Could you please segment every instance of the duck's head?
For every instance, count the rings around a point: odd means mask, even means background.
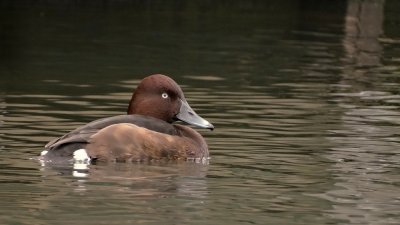
[[[178,84],[174,80],[167,76],[159,74],[155,74],[147,77],[142,80],[134,92],[130,101],[127,113],[130,114],[137,114],[154,117],[165,121],[171,123],[179,120],[201,128],[214,129],[214,126],[206,120],[200,117],[189,105],[185,98],[182,90]]]

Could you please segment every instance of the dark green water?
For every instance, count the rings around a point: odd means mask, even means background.
[[[400,224],[400,29],[400,4],[395,0],[323,1],[100,1],[2,1],[0,7],[0,224],[303,224]],[[191,106],[202,116],[215,125],[215,131],[200,130],[210,146],[211,159],[208,165],[191,163],[91,165],[87,177],[73,176],[72,165],[44,166],[34,159],[49,140],[94,119],[125,113],[132,91],[141,78],[152,73],[167,73],[181,85]]]

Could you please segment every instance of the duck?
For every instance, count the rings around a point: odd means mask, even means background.
[[[180,86],[171,77],[160,74],[155,74],[146,77],[140,81],[130,100],[126,114],[99,119],[77,128],[62,136],[47,143],[40,155],[41,160],[49,162],[67,158],[76,161],[94,162],[98,161],[131,162],[162,160],[178,160],[209,159],[208,145],[202,135],[190,127],[175,122],[179,121],[200,128],[213,130],[214,126],[209,122],[198,115],[189,105]]]

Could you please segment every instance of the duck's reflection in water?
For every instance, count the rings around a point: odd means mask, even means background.
[[[175,195],[192,196],[198,198],[204,198],[207,192],[207,188],[205,180],[208,168],[208,160],[200,160],[200,162],[177,161],[173,162],[157,162],[135,163],[106,163],[88,164],[84,162],[70,163],[59,163],[55,164],[42,162],[42,172],[44,176],[50,176],[56,174],[58,176],[66,176],[72,180],[71,185],[75,191],[84,192],[92,190],[110,189],[111,192],[129,192],[129,195],[144,196],[164,196]]]

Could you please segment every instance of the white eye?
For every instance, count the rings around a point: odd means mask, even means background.
[[[166,93],[162,93],[162,98],[166,99],[167,97],[168,99],[168,94]]]

